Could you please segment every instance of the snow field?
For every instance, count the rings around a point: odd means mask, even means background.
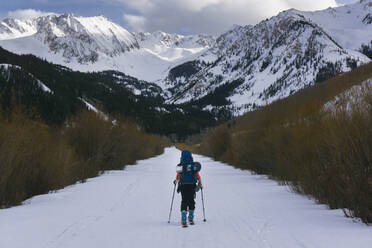
[[[172,182],[175,176],[175,166],[179,161],[180,151],[174,148],[167,148],[164,154],[147,160],[139,161],[137,165],[128,166],[122,171],[110,171],[97,178],[89,179],[87,183],[73,185],[54,193],[34,197],[21,206],[0,210],[0,248],[39,248],[108,247],[112,248],[135,247],[217,247],[248,247],[252,248],[277,247],[301,247],[336,248],[349,247],[368,248],[372,242],[372,228],[343,217],[342,210],[328,210],[324,205],[318,205],[305,197],[289,192],[288,188],[268,179],[263,176],[252,175],[249,171],[243,171],[195,154],[194,159],[202,164],[201,174],[203,182],[207,222],[203,222],[200,192],[197,193],[196,225],[185,228],[180,227],[180,195],[176,193],[171,222],[167,223],[173,188]]]

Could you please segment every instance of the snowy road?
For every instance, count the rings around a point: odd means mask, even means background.
[[[246,171],[242,171],[201,156],[194,156],[195,160],[201,162],[202,166],[201,174],[205,188],[204,192],[207,222],[202,222],[202,213],[200,192],[197,196],[196,225],[185,229],[180,227],[179,219],[180,195],[176,195],[171,224],[167,223],[171,197],[173,188],[172,181],[175,176],[175,166],[179,160],[180,151],[170,147],[163,155],[148,160],[140,161],[137,165],[129,166],[123,171],[111,171],[86,183],[71,186],[52,194],[34,197],[24,205],[0,211],[0,248],[97,248],[154,247],[169,248],[196,247],[208,247],[212,248],[225,247],[263,248],[268,247],[311,247],[338,248],[347,247],[370,248],[372,243],[372,228],[343,217],[342,210],[328,210],[324,205],[318,205],[304,197],[289,192],[286,187],[282,186],[261,176],[252,175]]]

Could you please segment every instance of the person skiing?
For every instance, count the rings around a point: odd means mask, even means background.
[[[189,221],[190,225],[194,225],[195,196],[195,192],[202,188],[201,178],[199,173],[201,166],[199,162],[194,162],[191,152],[186,150],[182,151],[180,164],[177,165],[177,170],[176,179],[172,182],[176,185],[178,183],[177,193],[181,192],[182,199],[181,204],[181,221],[183,227],[187,227],[187,218]],[[187,210],[188,212],[188,219],[187,216]]]

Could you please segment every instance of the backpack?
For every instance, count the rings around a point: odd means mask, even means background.
[[[182,164],[182,169],[180,181],[181,184],[195,184],[196,182],[195,174],[195,170],[194,163],[192,162],[189,164]]]
[[[197,172],[201,170],[201,164],[197,162],[193,162],[193,159],[190,152],[188,151],[183,151],[181,157],[181,162],[178,166],[179,170],[180,175],[181,173],[180,184],[195,184],[197,180],[196,181],[195,175]]]

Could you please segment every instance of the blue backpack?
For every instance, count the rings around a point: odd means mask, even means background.
[[[180,180],[180,184],[194,184],[196,183],[195,172],[196,174],[199,170],[200,172],[201,167],[200,163],[196,162],[194,162],[191,153],[188,151],[183,151],[181,155],[181,161],[180,166],[182,166],[181,176]]]

